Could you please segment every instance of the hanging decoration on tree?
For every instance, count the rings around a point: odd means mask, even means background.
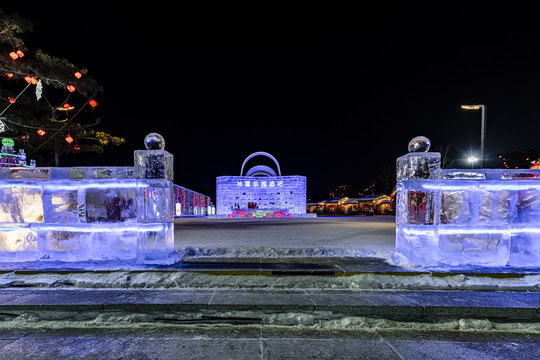
[[[46,133],[44,130],[40,129],[39,130],[38,128],[37,133],[40,137],[40,138],[44,136]]]
[[[12,97],[8,97],[8,101],[12,104],[16,103],[16,99]]]
[[[71,109],[73,108],[69,105],[71,104],[66,103],[62,106],[65,108],[66,112],[66,115],[70,109]]]
[[[92,100],[89,101],[89,104],[92,108],[92,112],[94,112],[94,108],[97,106],[97,102],[96,101],[92,99]]]
[[[13,73],[9,72],[7,72],[6,75],[8,77],[8,81],[10,81],[13,76]]]
[[[69,92],[74,92],[76,89],[73,85],[69,85],[66,87]]]
[[[70,145],[73,141],[74,139],[69,135],[71,134],[68,134],[65,139],[65,140],[68,144],[68,147],[70,147]]]
[[[34,77],[30,76],[26,76],[25,79],[26,82],[30,84],[36,85],[38,82],[38,80]]]
[[[41,99],[42,95],[43,86],[41,80],[39,80],[36,85],[36,99],[39,100]]]
[[[80,79],[82,77],[82,73],[78,71],[77,70],[74,74],[74,76],[78,79]]]

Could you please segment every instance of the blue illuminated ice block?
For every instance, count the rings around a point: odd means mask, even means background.
[[[437,154],[424,152],[420,153],[413,152],[397,159],[398,178],[396,200],[396,252],[394,258],[410,265],[425,266],[460,266],[465,265],[488,266],[540,266],[540,170],[462,169],[440,169],[438,165]]]
[[[172,172],[161,170],[172,168],[172,155],[168,154],[158,157],[145,157],[153,160],[136,167],[80,167],[62,168],[48,167],[0,167],[0,261],[27,261],[41,259],[67,261],[107,260],[135,260],[140,263],[159,264],[175,262],[173,224],[173,185],[171,180]],[[144,158],[146,153],[138,151],[139,155]]]

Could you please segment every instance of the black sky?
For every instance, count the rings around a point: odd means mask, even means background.
[[[34,32],[25,37],[29,45],[88,69],[90,75],[105,87],[96,110],[102,119],[102,129],[127,138],[123,148],[110,148],[104,155],[77,158],[87,165],[133,165],[132,151],[143,148],[143,138],[151,131],[165,136],[167,150],[175,155],[175,183],[206,193],[213,191],[216,175],[238,175],[243,160],[254,151],[267,151],[278,159],[283,175],[307,175],[309,197],[320,197],[339,184],[354,186],[374,181],[382,166],[394,166],[396,158],[406,153],[409,140],[418,135],[428,136],[433,147],[450,144],[456,167],[467,166],[461,161],[469,151],[480,148],[480,112],[460,110],[460,104],[487,104],[487,140],[488,166],[499,167],[496,157],[501,152],[529,148],[538,149],[540,105],[540,24],[532,7],[510,3],[500,5],[490,2],[379,2],[375,5],[336,5],[293,7],[289,5],[227,6],[215,7],[211,2],[198,6],[186,6],[181,2],[148,2],[141,6],[109,7],[114,2],[14,1],[1,6],[5,12],[17,12],[34,23]]]

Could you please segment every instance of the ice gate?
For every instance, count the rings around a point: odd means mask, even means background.
[[[145,139],[147,150],[134,151],[134,167],[75,167],[67,168],[45,167],[0,167],[0,261],[28,261],[42,259],[69,261],[132,259],[139,263],[158,264],[167,264],[178,260],[174,251],[173,156],[164,150],[164,138],[152,132]]]
[[[440,153],[428,152],[429,140],[421,136],[412,140],[409,146],[410,153],[397,159],[396,234],[396,260],[405,258],[408,264],[424,266],[451,265],[507,266],[540,266],[540,170],[522,169],[513,170],[499,169],[440,169]]]

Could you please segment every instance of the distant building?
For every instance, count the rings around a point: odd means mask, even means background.
[[[195,216],[205,216],[214,215],[215,208],[211,201],[210,197],[178,185],[174,184],[174,211],[176,217]]]
[[[361,215],[381,215],[392,214],[394,210],[394,202],[391,196],[383,195],[369,195],[356,198],[342,197],[332,198],[317,202],[307,204],[307,210],[309,213],[326,214],[335,214],[352,215],[356,214]]]
[[[216,178],[216,215],[223,215],[231,217],[268,217],[301,216],[306,214],[306,176],[282,176],[279,164],[273,156],[265,152],[257,152],[248,156],[242,165],[240,176],[221,176]],[[245,164],[254,156],[265,156],[273,160],[277,168],[277,172],[268,166],[258,165],[251,168],[243,176]]]

